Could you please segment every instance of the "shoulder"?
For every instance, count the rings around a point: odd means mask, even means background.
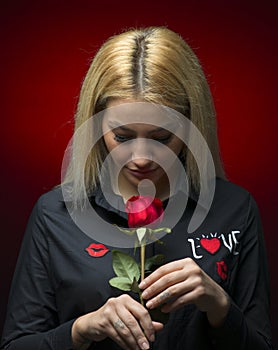
[[[253,196],[249,191],[242,187],[228,180],[218,178],[216,179],[215,192],[215,200],[224,203],[226,203],[226,205],[231,204],[236,204],[237,206],[246,205],[248,206],[252,204],[252,205],[256,206],[256,204],[255,200]]]
[[[48,203],[59,202],[63,202],[64,200],[61,186],[59,185],[42,194],[39,198],[40,201],[43,201]]]
[[[62,191],[60,185],[46,192],[39,197],[36,202],[32,210],[29,220],[29,222],[34,223],[45,226],[48,220],[52,221],[56,218],[61,220],[61,215],[64,217],[67,213],[65,203],[63,197]]]
[[[223,212],[224,210],[234,214],[243,222],[247,225],[247,223],[251,217],[255,217],[259,218],[260,214],[259,211],[258,206],[253,196],[249,191],[242,187],[230,181],[217,178],[216,183],[215,190],[214,203],[218,209],[222,208]]]
[[[32,232],[33,235],[37,236],[41,236],[53,243],[58,241],[63,245],[63,241],[68,241],[69,237],[76,237],[80,230],[78,228],[74,223],[66,205],[61,187],[57,186],[39,197],[32,211],[28,225],[28,230]]]
[[[64,200],[62,190],[60,186],[57,186],[47,192],[43,193],[38,199],[36,205],[40,210],[52,211],[62,207],[64,207]]]
[[[221,196],[221,197],[226,199],[228,198],[232,199],[243,200],[251,196],[251,194],[244,188],[228,180],[220,179],[222,178],[217,178],[216,181],[215,192],[216,196]]]

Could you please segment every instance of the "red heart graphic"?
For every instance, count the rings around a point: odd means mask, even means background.
[[[204,249],[206,249],[209,253],[214,254],[219,250],[220,246],[220,240],[217,238],[212,238],[210,239],[206,238],[202,238],[200,241],[201,244]]]

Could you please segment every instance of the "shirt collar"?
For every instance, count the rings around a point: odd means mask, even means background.
[[[90,203],[95,202],[95,204],[103,208],[108,211],[115,213],[126,219],[127,215],[125,208],[125,204],[123,200],[122,196],[118,195],[111,191],[103,191],[99,184],[91,193],[88,197]],[[188,205],[195,206],[198,200],[198,195],[194,192],[190,192],[188,199]],[[177,196],[185,196],[185,193],[180,188],[176,193],[172,195],[173,200]],[[58,199],[62,202],[70,202],[70,199],[65,199],[61,190],[61,198]],[[169,198],[163,201],[164,208],[166,208]]]

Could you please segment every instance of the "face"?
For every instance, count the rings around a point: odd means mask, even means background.
[[[113,164],[119,171],[118,181],[119,191],[123,197],[129,198],[130,196],[138,194],[138,186],[144,180],[150,180],[144,183],[151,183],[155,186],[156,196],[161,198],[166,197],[169,190],[168,173],[174,170],[174,164],[177,160],[177,156],[181,151],[183,147],[183,142],[172,132],[168,130],[169,120],[161,117],[157,110],[148,110],[149,106],[142,112],[140,104],[136,104],[136,110],[126,109],[125,101],[117,100],[110,103],[107,108],[116,107],[111,109],[113,113],[107,112],[104,113],[103,124],[104,141],[108,151],[111,155]],[[125,107],[122,110],[121,106]],[[172,122],[171,127],[174,127]]]

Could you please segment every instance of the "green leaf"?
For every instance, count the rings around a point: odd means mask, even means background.
[[[132,287],[132,285],[129,279],[125,277],[114,277],[109,280],[110,285],[124,291],[130,291]]]
[[[138,265],[134,258],[123,252],[115,250],[112,251],[113,263],[113,268],[115,272],[118,277],[124,277],[129,279],[130,283],[132,283],[134,279],[139,280],[140,276],[140,270]]]
[[[164,262],[165,258],[163,254],[159,254],[154,256],[153,256],[147,259],[146,258],[145,265],[145,270],[151,270],[151,267],[154,265],[160,265]]]
[[[134,277],[134,279],[131,286],[131,291],[135,293],[140,293],[141,291],[139,287],[138,286],[138,282]]]

